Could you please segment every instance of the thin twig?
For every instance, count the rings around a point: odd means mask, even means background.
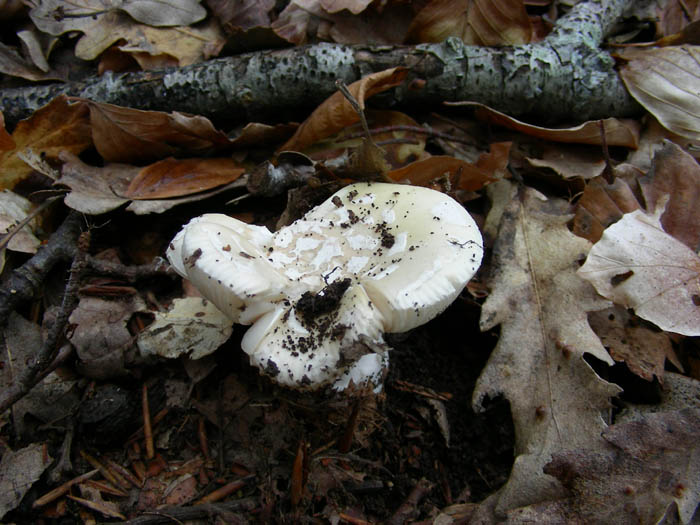
[[[69,260],[76,254],[76,242],[80,234],[82,221],[81,214],[72,210],[62,224],[51,237],[46,245],[40,247],[36,254],[21,266],[13,271],[5,285],[0,290],[0,328],[5,326],[10,313],[21,303],[33,299],[42,287],[45,278],[57,263]]]
[[[90,232],[85,232],[79,235],[78,245],[73,262],[70,269],[68,282],[65,289],[62,302],[57,316],[49,330],[41,347],[36,354],[33,362],[19,372],[12,385],[0,392],[0,414],[8,409],[17,401],[23,397],[46,375],[59,353],[60,348],[59,344],[64,336],[65,329],[69,316],[78,304],[78,293],[81,277],[85,269],[87,252],[90,240]]]

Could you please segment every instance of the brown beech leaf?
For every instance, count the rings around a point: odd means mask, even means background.
[[[643,49],[628,48],[624,55],[627,63],[621,67],[620,74],[631,95],[665,127],[675,133],[693,140],[700,140],[700,113],[696,110],[700,104],[700,94],[696,88],[700,83],[700,46],[683,45],[678,47],[674,46],[651,49]]]
[[[317,107],[314,111],[299,127],[295,133],[278,151],[288,150],[302,151],[316,142],[335,134],[350,125],[360,120],[359,116],[342,94],[337,91]],[[348,86],[350,92],[364,110],[364,100],[378,93],[385,91],[402,83],[407,73],[405,68],[397,67],[368,75]]]
[[[159,199],[182,196],[203,191],[232,182],[242,175],[245,170],[231,158],[208,158],[180,159],[168,158],[143,168],[130,183],[124,194],[125,197],[132,199]]]
[[[238,135],[231,140],[231,145],[241,149],[252,148],[266,148],[273,149],[279,144],[289,139],[293,135],[299,124],[291,124],[283,123],[272,125],[252,122],[245,125]]]
[[[125,196],[130,183],[137,175],[142,168],[129,165],[113,163],[100,167],[89,166],[73,155],[64,152],[60,157],[64,162],[57,184],[68,186],[72,191],[63,199],[66,205],[80,212],[92,215],[102,214],[128,203],[130,199]],[[231,183],[205,191],[177,198],[136,200],[130,203],[126,209],[138,215],[150,213],[161,213],[180,204],[204,199],[231,188],[245,186],[245,180],[240,178]]]
[[[684,369],[676,356],[667,333],[652,330],[636,317],[620,306],[615,306],[610,309],[589,313],[588,317],[590,325],[596,333],[615,361],[625,362],[630,371],[649,382],[655,377],[663,384],[665,360],[669,359],[679,371]]]
[[[573,232],[577,235],[587,239],[592,242],[598,241],[607,227],[621,218],[624,214],[642,208],[629,185],[621,177],[616,177],[611,185],[601,177],[597,177],[588,182],[581,197],[578,202],[573,224]]]
[[[661,219],[661,224],[666,232],[682,242],[696,252],[700,251],[700,166],[694,158],[672,142],[664,140],[662,149],[654,156],[652,168],[647,176],[641,178],[640,183],[647,209],[652,210],[656,208],[660,200],[668,195],[669,199]]]
[[[524,157],[534,167],[550,169],[565,179],[572,179],[579,178],[587,180],[601,175],[606,165],[600,148],[592,146],[568,144],[554,144],[549,143],[544,144],[538,157]]]
[[[548,199],[535,190],[525,187],[519,191],[511,183],[511,198],[505,208],[495,210],[501,217],[498,235],[493,249],[492,272],[488,282],[491,292],[482,308],[480,327],[483,332],[500,325],[499,340],[477,382],[472,403],[476,410],[482,409],[484,399],[504,395],[510,402],[516,434],[514,466],[509,479],[497,494],[496,513],[500,514],[523,505],[564,496],[564,488],[552,478],[543,474],[542,468],[554,454],[575,447],[598,447],[601,442],[600,433],[606,426],[601,414],[609,407],[610,398],[620,393],[618,387],[601,379],[582,357],[588,353],[608,364],[614,363],[588,323],[587,313],[611,306],[609,302],[601,298],[592,286],[576,274],[579,262],[590,249],[589,242],[572,234],[567,228],[569,204],[563,199]]]
[[[544,467],[546,473],[559,479],[570,491],[570,498],[542,505],[539,509],[526,509],[522,514],[511,516],[518,522],[555,523],[551,518],[566,515],[566,523],[669,523],[673,520],[663,520],[671,505],[676,504],[681,523],[690,523],[698,505],[700,497],[700,460],[698,435],[700,431],[700,410],[694,407],[681,410],[646,414],[642,418],[613,425],[602,433],[609,445],[603,450],[571,450],[554,454],[551,462]]]
[[[472,106],[476,108],[475,116],[483,121],[510,129],[542,139],[557,142],[597,145],[601,145],[601,138],[600,121],[588,121],[577,126],[566,128],[546,128],[525,123],[482,104],[471,102],[447,102],[446,105],[453,106]],[[639,140],[640,126],[636,120],[609,118],[603,120],[605,131],[606,141],[609,146],[622,146],[630,148],[637,148]]]
[[[461,38],[466,44],[489,46],[526,44],[531,41],[533,36],[533,28],[522,0],[431,0],[415,17],[409,30],[407,41],[414,43],[440,42],[449,37]]]
[[[601,238],[591,249],[584,264],[577,274],[594,285],[598,293],[618,304],[633,309],[637,315],[657,325],[663,330],[688,335],[700,335],[700,257],[688,247],[664,231],[659,218],[664,209],[659,207],[654,215],[647,214],[640,210],[626,214],[618,221],[606,229]]]
[[[684,30],[691,22],[700,20],[700,3],[696,0],[669,0],[662,5],[658,10],[657,33],[665,37],[678,33]]]
[[[401,168],[389,172],[388,177],[396,181],[408,180],[414,185],[426,185],[434,181],[439,181],[440,177],[447,176],[455,187],[468,191],[476,191],[488,184],[502,177],[508,162],[508,155],[511,142],[491,144],[490,153],[482,153],[476,163],[472,163],[449,156],[435,156],[413,162]]]
[[[88,148],[92,143],[87,108],[82,104],[71,104],[65,96],[61,95],[33,113],[28,119],[19,122],[12,134],[12,139],[16,145],[14,149],[5,151],[0,154],[0,188],[12,188],[32,172],[32,168],[20,158],[20,154],[28,150],[49,160],[56,160],[60,151],[66,151],[78,154]]]
[[[85,101],[90,110],[90,118],[95,146],[102,157],[108,162],[144,163],[175,155],[192,154],[202,154],[212,149],[229,147],[229,141],[224,133],[215,129],[211,122],[204,117],[188,115],[176,112],[168,113],[156,111],[145,111],[108,104]]]

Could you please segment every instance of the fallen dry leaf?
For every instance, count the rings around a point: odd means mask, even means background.
[[[62,0],[33,0],[31,10],[29,14],[33,22],[41,31],[54,35],[59,35],[69,31],[89,32],[104,18],[119,12],[125,12],[136,21],[153,26],[168,26],[189,25],[204,19],[207,11],[200,4],[200,0],[123,0],[116,2],[109,0],[73,0],[69,3]]]
[[[3,453],[0,463],[0,520],[11,510],[15,509],[20,503],[22,499],[40,477],[53,460],[46,450],[46,445],[34,443],[24,448],[14,451],[6,449]]]
[[[80,153],[92,145],[87,108],[81,104],[71,104],[65,96],[61,95],[45,106],[34,112],[28,119],[20,121],[12,134],[12,139],[16,145],[14,149],[3,152],[0,156],[0,188],[11,189],[19,182],[31,174],[33,168],[24,162],[19,155],[28,149],[48,160],[56,160],[61,150],[76,154]]]
[[[440,42],[449,37],[461,38],[466,44],[489,46],[526,44],[532,40],[533,30],[522,0],[432,0],[415,17],[409,30],[407,41],[413,43]]]
[[[236,29],[246,31],[255,27],[268,27],[271,21],[270,16],[270,12],[275,6],[275,0],[207,0],[207,5],[214,15],[229,33]]]
[[[695,0],[669,0],[660,7],[657,8],[658,14],[657,29],[657,33],[663,36],[670,36],[680,32],[689,25],[690,22],[700,20],[700,3]]]
[[[386,162],[394,169],[401,167],[412,161],[417,160],[425,156],[425,134],[416,134],[404,127],[411,127],[417,129],[421,127],[416,121],[404,113],[396,111],[371,109],[366,111],[366,118],[374,142],[382,148]],[[321,160],[337,156],[337,149],[357,148],[365,138],[360,122],[350,126],[331,138],[325,143],[317,143],[310,157]]]
[[[453,187],[469,191],[476,191],[488,184],[502,177],[508,162],[508,155],[511,143],[492,143],[490,153],[482,153],[477,162],[473,163],[447,156],[435,156],[414,162],[388,173],[388,177],[396,181],[409,180],[412,185],[427,185],[433,182],[439,182],[441,177],[448,177]]]
[[[565,179],[574,179],[579,178],[585,180],[592,179],[600,175],[604,171],[606,164],[601,150],[590,146],[578,145],[544,144],[538,157],[529,156],[524,158],[534,167],[550,169],[560,176]]]
[[[75,347],[80,362],[78,366],[83,375],[97,379],[107,379],[126,375],[125,362],[125,354],[134,346],[134,339],[126,326],[134,312],[147,310],[145,303],[138,295],[131,295],[113,300],[104,299],[99,297],[85,296],[80,299],[78,306],[71,314],[69,321],[75,328],[70,337],[70,341]]]
[[[700,115],[697,111],[700,99],[697,87],[700,82],[700,46],[683,45],[679,47],[675,46],[651,49],[643,49],[628,48],[624,54],[627,63],[620,68],[620,74],[631,95],[665,127],[675,133],[693,140],[700,140]]]
[[[206,158],[180,159],[168,158],[150,165],[140,170],[130,183],[123,196],[130,199],[160,199],[183,196],[204,191],[232,182],[240,177],[246,170],[231,158]]]
[[[224,133],[215,129],[209,120],[200,116],[192,116],[176,112],[170,113],[140,110],[85,100],[85,104],[89,107],[93,138],[96,149],[107,162],[142,163],[161,159],[170,156],[188,154],[202,154],[212,149],[228,147],[230,142]]]
[[[655,376],[663,384],[665,360],[669,359],[679,371],[684,369],[675,354],[668,334],[652,330],[643,324],[639,319],[620,306],[615,306],[611,308],[596,312],[592,312],[588,315],[589,323],[615,361],[625,362],[630,371],[648,381],[652,381]]]
[[[175,299],[171,309],[166,312],[156,312],[154,321],[144,331],[139,334],[137,342],[139,349],[143,356],[158,355],[169,358],[176,358],[187,355],[190,359],[199,359],[214,352],[228,339],[232,332],[233,323],[210,302],[200,297],[187,297],[182,299]]]
[[[295,133],[278,151],[290,150],[295,151],[302,151],[319,140],[329,137],[360,120],[359,116],[342,94],[337,91],[317,107],[314,111],[299,127]],[[348,86],[350,92],[364,110],[364,103],[367,98],[401,84],[408,71],[401,67],[397,67],[368,75]]]
[[[685,244],[697,253],[700,249],[700,182],[700,166],[694,158],[675,144],[669,141],[663,141],[663,146],[654,157],[652,168],[647,176],[640,178],[640,184],[645,201],[647,210],[655,210],[660,200],[668,197],[668,202],[661,218],[661,224],[666,232]]]
[[[372,2],[372,0],[320,0],[321,7],[328,13],[335,13],[345,9],[355,15],[356,15],[364,11]]]
[[[118,44],[117,48],[133,57],[143,70],[162,68],[161,62],[174,60],[176,66],[185,66],[203,61],[219,54],[225,43],[225,38],[219,24],[212,19],[205,23],[192,27],[156,28],[148,26],[130,23],[126,31],[120,33],[120,39],[127,42]]]
[[[473,396],[474,410],[482,409],[484,399],[504,395],[510,402],[516,432],[515,461],[509,480],[497,495],[497,514],[537,501],[564,496],[563,486],[541,472],[553,454],[575,447],[596,447],[600,442],[600,433],[606,426],[601,414],[609,407],[610,398],[620,393],[618,387],[601,379],[582,357],[587,353],[608,364],[614,363],[587,322],[587,313],[607,308],[611,304],[599,296],[591,285],[577,275],[578,263],[590,249],[588,241],[575,236],[566,228],[568,203],[561,199],[548,199],[532,189],[514,190],[515,186],[499,183],[500,191],[508,191],[511,197],[501,216],[499,232],[493,249],[492,274],[488,281],[491,292],[482,308],[480,327],[483,332],[500,325],[499,340],[477,382]]]
[[[64,163],[61,169],[61,176],[55,183],[67,186],[72,190],[64,199],[65,204],[71,208],[90,215],[98,215],[114,209],[126,203],[129,199],[123,197],[129,184],[139,171],[138,167],[120,164],[109,164],[102,168],[90,166],[84,163],[75,155],[65,152],[59,156]]]
[[[71,208],[90,215],[103,214],[127,203],[131,200],[125,196],[129,185],[141,169],[134,166],[114,163],[99,167],[87,165],[74,155],[66,153],[59,156],[64,162],[61,171],[61,175],[55,184],[68,186],[72,191],[64,198],[64,203]],[[245,178],[241,177],[231,183],[205,191],[177,198],[134,200],[125,209],[139,215],[153,213],[161,213],[177,205],[205,199],[234,187],[244,187],[246,183]]]
[[[553,460],[544,468],[547,473],[560,479],[571,492],[570,498],[542,506],[539,513],[518,515],[519,519],[529,518],[539,522],[553,522],[549,518],[566,513],[567,522],[587,523],[603,521],[607,523],[660,523],[675,501],[681,523],[690,523],[700,499],[700,457],[697,437],[700,432],[700,409],[685,409],[677,411],[648,414],[640,419],[611,426],[602,433],[609,446],[604,450],[572,450],[554,454]]]
[[[0,238],[6,233],[16,224],[25,219],[32,210],[32,205],[30,201],[19,195],[8,190],[4,190],[0,192]],[[40,243],[39,239],[34,235],[33,229],[37,227],[37,222],[35,218],[17,232],[8,243],[7,248],[11,250],[26,253],[36,253]],[[0,250],[4,249],[3,245]]]
[[[0,73],[4,73],[5,75],[17,77],[32,81],[62,80],[55,75],[41,69],[21,56],[17,50],[0,42]]]
[[[600,122],[604,124],[606,143],[610,146],[621,146],[631,148],[637,148],[639,140],[640,128],[638,121],[630,119],[607,118],[600,121],[588,121],[576,126],[565,128],[546,128],[525,123],[482,104],[471,102],[445,102],[449,106],[455,106],[474,107],[476,117],[485,122],[500,126],[542,139],[557,142],[597,145],[602,145]]]
[[[617,176],[611,185],[601,177],[597,177],[587,183],[583,193],[577,204],[573,225],[573,233],[592,242],[598,241],[606,228],[621,218],[624,214],[642,208],[628,183],[621,178]]]
[[[688,335],[700,335],[700,257],[685,245],[665,232],[658,218],[664,208],[659,208],[654,216],[639,210],[625,214],[622,219],[606,229],[601,238],[592,248],[578,274],[594,285],[598,293],[618,304],[634,309],[636,315],[654,323],[663,330]]]

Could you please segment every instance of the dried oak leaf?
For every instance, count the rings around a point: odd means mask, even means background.
[[[278,151],[290,150],[297,151],[302,151],[319,140],[329,137],[360,120],[359,115],[340,92],[337,91],[317,107],[313,112],[299,127],[294,134]],[[402,83],[407,73],[406,68],[397,67],[368,75],[348,86],[350,92],[364,110],[364,100],[378,93],[385,91]]]
[[[600,522],[625,524],[658,523],[669,512],[675,513],[671,506],[675,503],[681,523],[690,523],[700,500],[700,441],[696,438],[700,433],[700,409],[688,408],[682,410],[648,414],[639,419],[613,425],[603,431],[603,437],[609,444],[605,450],[596,451],[581,449],[556,453],[550,463],[546,465],[545,472],[558,478],[572,493],[566,500],[543,505],[534,515],[531,509],[517,517],[534,519],[540,522],[558,507],[558,515],[568,515],[567,522],[580,523]]]
[[[623,218],[605,230],[602,237],[591,249],[584,264],[577,273],[592,284],[600,294],[618,304],[633,309],[637,315],[657,325],[663,330],[688,335],[700,335],[700,257],[685,245],[664,231],[659,218],[664,209],[659,207],[654,215],[647,214],[640,210],[625,214]]]
[[[0,42],[0,73],[7,75],[21,78],[32,81],[62,80],[55,75],[41,69],[34,64],[22,57],[16,49]]]
[[[573,235],[566,228],[568,204],[561,199],[547,199],[535,190],[526,187],[518,191],[511,189],[512,198],[503,210],[497,211],[501,216],[499,231],[494,247],[491,276],[488,282],[491,292],[482,308],[480,327],[483,332],[500,325],[499,340],[477,382],[473,396],[474,410],[482,409],[484,398],[503,395],[510,401],[516,436],[514,465],[509,479],[497,494],[496,513],[500,515],[511,509],[564,495],[564,488],[552,478],[542,473],[542,468],[550,459],[552,454],[576,447],[594,448],[600,444],[600,432],[607,426],[600,414],[609,407],[610,398],[620,392],[618,387],[601,379],[583,359],[584,354],[590,354],[608,364],[614,363],[587,322],[587,313],[608,307],[610,303],[599,296],[591,285],[577,275],[578,262],[589,251],[589,242]]]
[[[210,121],[204,117],[188,115],[176,112],[168,113],[156,111],[146,111],[84,100],[85,104],[89,107],[93,139],[96,149],[107,162],[145,163],[171,156],[188,154],[193,155],[202,154],[216,148],[224,148],[229,146],[229,140],[223,132],[216,130]]]
[[[0,153],[0,188],[11,188],[32,173],[33,169],[19,156],[29,148],[35,154],[49,160],[57,159],[61,150],[78,154],[92,145],[87,108],[82,104],[69,104],[67,96],[61,95],[33,113],[30,117],[18,123],[12,135],[16,148]]]
[[[119,33],[120,39],[126,42],[117,45],[116,49],[128,54],[136,61],[143,70],[156,69],[171,66],[184,66],[203,61],[219,54],[225,43],[225,37],[218,23],[213,19],[193,27],[157,28],[130,22],[128,26]],[[92,58],[94,58],[106,48],[102,46]]]
[[[700,99],[697,87],[700,82],[700,46],[685,45],[641,50],[629,47],[624,54],[624,58],[628,62],[620,68],[620,74],[631,95],[665,127],[675,133],[693,140],[700,140],[700,115],[697,111]]]
[[[407,41],[413,43],[440,42],[449,37],[461,38],[466,44],[489,46],[526,44],[532,40],[533,30],[529,17],[521,0],[431,0],[415,17],[409,30]]]
[[[143,300],[136,294],[123,299],[109,300],[97,297],[87,296],[81,298],[77,307],[71,314],[69,321],[75,328],[69,340],[75,347],[80,362],[79,367],[82,374],[97,379],[107,379],[128,374],[125,368],[126,359],[125,355],[134,345],[134,339],[126,326],[134,312],[147,310]]]
[[[662,149],[657,152],[653,160],[652,168],[646,176],[641,177],[639,181],[647,209],[654,210],[661,199],[668,195],[669,200],[661,217],[661,224],[666,232],[685,244],[695,252],[700,250],[700,183],[700,166],[694,158],[672,142],[664,140]]]
[[[162,199],[187,195],[204,191],[232,182],[239,178],[246,170],[231,158],[206,158],[180,159],[168,158],[142,168],[132,180],[123,196],[130,199]]]

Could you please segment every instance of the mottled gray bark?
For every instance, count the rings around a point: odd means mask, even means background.
[[[369,73],[400,65],[410,68],[409,80],[403,86],[379,96],[378,102],[385,107],[437,106],[444,101],[476,101],[515,116],[524,116],[544,122],[578,121],[613,116],[632,116],[642,111],[629,95],[615,70],[613,58],[599,46],[630,0],[591,0],[577,4],[543,42],[515,47],[491,48],[464,45],[460,40],[452,38],[440,44],[425,44],[408,47],[323,44],[260,52],[213,60],[183,68],[153,72],[107,75],[89,81],[3,90],[0,99],[6,121],[11,124],[27,116],[60,93],[136,108],[186,112],[229,121],[298,118],[334,92],[336,79],[350,83]]]

